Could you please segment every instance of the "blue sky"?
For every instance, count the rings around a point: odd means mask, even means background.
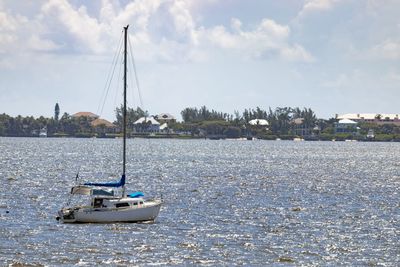
[[[104,1],[53,0],[23,1],[1,0],[0,5],[0,113],[15,115],[53,116],[55,102],[60,104],[61,112],[75,113],[79,111],[88,111],[100,113],[101,99],[123,25],[130,24],[130,38],[133,48],[144,108],[152,114],[167,112],[180,118],[180,111],[187,107],[198,107],[203,105],[216,110],[231,113],[258,106],[265,109],[286,106],[311,107],[321,118],[329,118],[342,113],[400,113],[400,1],[396,0],[220,0],[168,0]],[[100,116],[114,120],[114,108],[119,102],[120,92],[114,83]],[[137,89],[128,98],[130,106],[140,105]]]

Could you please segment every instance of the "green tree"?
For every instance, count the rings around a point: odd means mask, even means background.
[[[132,108],[127,107],[127,129],[133,129],[133,123],[142,117],[149,117],[149,113],[148,112],[143,110],[139,107],[136,108],[136,110]],[[123,106],[122,104],[119,108],[117,107],[115,111],[116,113],[116,123],[120,129],[122,129],[123,121]]]
[[[229,114],[222,112],[220,112],[213,110],[210,111],[206,106],[203,106],[199,108],[201,109],[193,108],[185,108],[185,109],[181,111],[181,115],[184,122],[186,123],[190,122],[211,121],[229,121],[233,120],[233,116]]]
[[[56,103],[55,107],[54,116],[54,120],[57,121],[59,120],[60,108],[58,103]]]
[[[228,138],[239,138],[241,135],[241,129],[239,127],[229,126],[223,131],[223,134]]]

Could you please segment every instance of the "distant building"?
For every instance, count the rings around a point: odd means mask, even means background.
[[[254,120],[250,120],[249,123],[250,125],[257,126],[268,126],[269,124],[267,120],[263,119],[252,119]]]
[[[46,126],[44,127],[41,129],[40,129],[39,133],[39,137],[47,137],[47,127]]]
[[[357,133],[358,131],[357,122],[354,121],[349,119],[342,119],[335,123],[335,133]]]
[[[291,124],[294,136],[295,135],[305,137],[313,137],[320,134],[321,129],[320,126],[314,124],[316,123],[307,123],[304,118],[296,118],[292,120],[291,119]]]
[[[91,112],[78,112],[72,115],[73,118],[86,117],[91,120],[94,120],[99,118],[99,116]]]
[[[163,133],[173,133],[173,130],[169,128],[169,127],[167,123],[163,123],[159,128],[159,131]]]
[[[400,116],[399,114],[369,113],[348,113],[350,114],[345,114],[336,116],[336,119],[340,120],[345,119],[351,120],[355,122],[362,123],[374,123],[379,125],[388,124],[392,124],[400,126]]]
[[[295,135],[302,136],[308,135],[310,133],[309,129],[305,127],[304,120],[304,118],[296,118],[292,120],[291,123],[293,126],[293,131]]]
[[[176,122],[176,118],[170,114],[168,113],[163,113],[159,114],[153,117],[157,120],[157,121],[161,123],[161,124],[166,123]]]
[[[112,123],[104,119],[97,118],[92,121],[91,121],[90,125],[94,128],[96,133],[104,134],[107,133],[115,133],[117,126]]]
[[[150,116],[151,117],[143,117],[139,119],[133,123],[135,132],[148,133],[152,133],[161,131],[160,130],[160,124],[154,117]]]

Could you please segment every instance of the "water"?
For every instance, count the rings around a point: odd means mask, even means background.
[[[79,168],[81,180],[102,180],[121,171],[121,140],[88,139],[0,138],[0,261],[1,265],[24,264],[59,266],[81,265],[85,266],[106,265],[120,266],[131,265],[315,265],[334,266],[341,265],[398,266],[400,262],[400,143],[307,142],[270,141],[155,140],[133,139],[128,141],[129,158],[127,167],[128,187],[155,196],[163,194],[165,203],[156,222],[152,224],[62,224],[55,221],[56,212],[65,202]]]

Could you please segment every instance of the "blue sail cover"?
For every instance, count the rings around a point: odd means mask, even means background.
[[[128,195],[127,196],[131,198],[137,198],[142,197],[145,195],[141,192],[139,191],[137,192],[131,193]]]
[[[125,175],[122,175],[121,180],[117,182],[101,183],[86,183],[83,185],[90,186],[94,186],[111,187],[121,187],[125,185]]]

